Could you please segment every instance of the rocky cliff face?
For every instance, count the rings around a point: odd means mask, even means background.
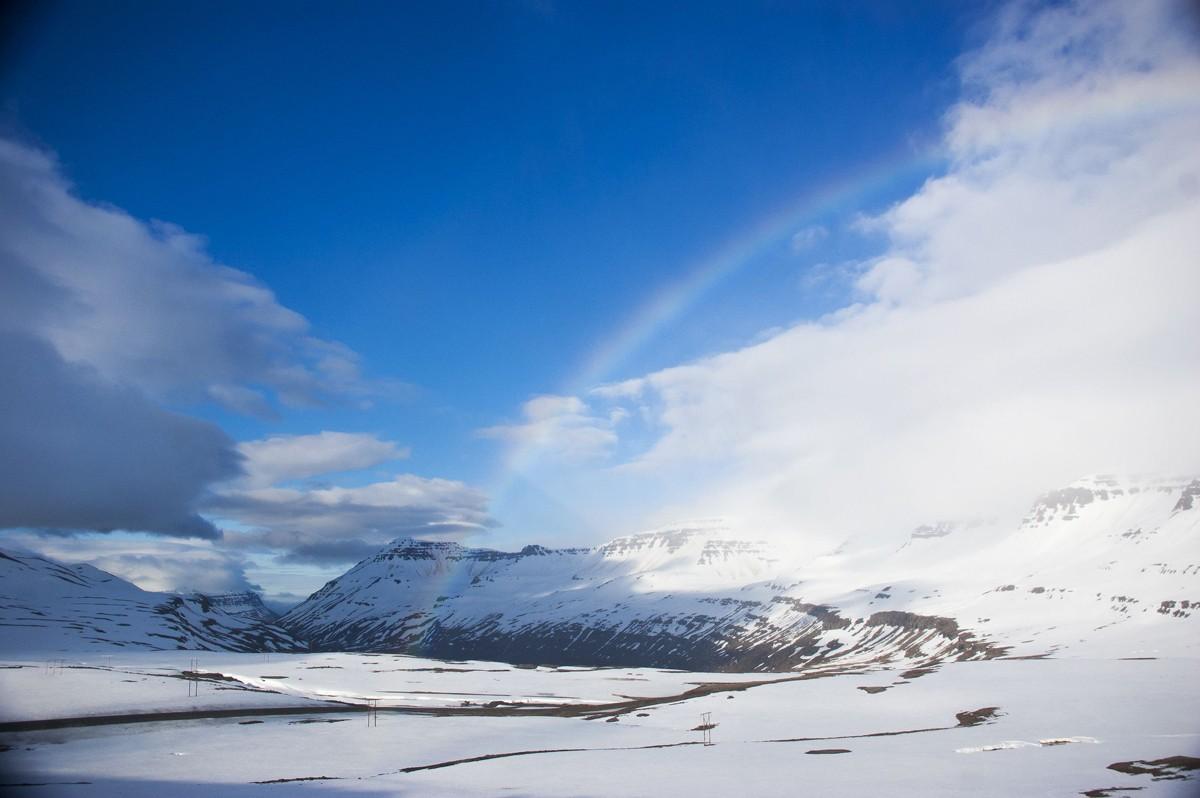
[[[278,619],[278,614],[267,607],[257,593],[250,591],[222,594],[195,594],[189,597],[202,605],[218,609],[227,614],[251,621],[270,623]]]

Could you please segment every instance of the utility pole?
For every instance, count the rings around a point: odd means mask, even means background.
[[[370,727],[374,727],[378,725],[378,698],[366,698],[367,718],[367,725]]]
[[[695,730],[702,732],[702,742],[704,746],[710,746],[714,745],[712,738],[712,730],[717,725],[711,722],[711,712],[706,712],[701,714],[702,722]]]

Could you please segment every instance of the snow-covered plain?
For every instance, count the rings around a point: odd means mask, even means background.
[[[1019,525],[938,523],[880,540],[850,541],[835,551],[790,563],[757,543],[726,539],[720,527],[659,530],[584,550],[471,551],[456,545],[400,540],[356,566],[281,619],[257,617],[248,597],[151,594],[95,568],[0,551],[0,793],[60,796],[325,795],[724,796],[1037,796],[1194,795],[1200,788],[1200,592],[1200,479],[1122,481],[1096,476],[1043,496]],[[400,651],[544,664],[540,667],[407,656]],[[631,666],[679,664],[690,671]],[[714,745],[703,745],[706,713]],[[579,662],[622,667],[546,666]]]
[[[954,662],[926,672],[875,670],[798,679],[781,674],[697,674],[645,669],[521,668],[496,663],[441,661],[392,655],[334,654],[268,655],[178,651],[119,653],[57,663],[36,657],[6,659],[0,672],[4,779],[22,794],[65,796],[254,795],[530,795],[563,796],[757,795],[1068,796],[1103,787],[1143,788],[1111,795],[1194,795],[1198,781],[1118,773],[1109,764],[1200,754],[1200,700],[1195,659],[1100,660],[1076,658]],[[29,730],[13,729],[14,721],[139,712],[276,709],[296,707],[299,714],[262,714]],[[704,746],[697,727],[704,712],[712,712],[714,746]],[[183,675],[194,662],[201,676],[197,698]],[[376,726],[362,708],[367,698],[380,699]],[[680,695],[709,682],[691,698]]]

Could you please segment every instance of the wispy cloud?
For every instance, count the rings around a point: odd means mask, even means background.
[[[244,458],[245,485],[249,487],[266,487],[289,481],[347,471],[363,469],[408,457],[410,453],[409,449],[371,435],[330,431],[324,431],[315,434],[303,435],[277,435],[258,440],[242,442],[237,447]]]
[[[462,482],[400,474],[362,484],[365,471],[409,457],[409,449],[369,434],[326,431],[308,435],[278,435],[237,444],[244,461],[244,476],[219,485],[206,499],[203,510],[226,525],[224,545],[272,553],[280,562],[317,564],[344,563],[361,559],[396,537],[454,538],[478,533],[498,525],[488,512],[488,496]],[[304,484],[315,478],[320,484]],[[327,484],[348,481],[349,485]]]
[[[515,446],[532,447],[551,457],[576,462],[595,460],[608,454],[617,441],[616,426],[624,416],[624,411],[620,410],[603,415],[594,414],[581,399],[571,396],[541,395],[532,398],[524,404],[522,410],[523,420],[519,423],[491,426],[477,431],[481,437],[505,441]]]
[[[487,511],[487,496],[459,481],[425,478],[404,474],[385,481],[355,487],[297,488],[274,487],[227,491],[214,495],[207,505],[208,511],[236,522],[247,531],[226,531],[225,542],[233,546],[275,550],[287,562],[343,562],[356,560],[396,537],[452,538],[481,532],[497,525]]]
[[[807,227],[796,232],[792,235],[790,241],[791,247],[794,252],[801,252],[807,250],[826,238],[829,232],[826,227],[819,225],[816,225]]]

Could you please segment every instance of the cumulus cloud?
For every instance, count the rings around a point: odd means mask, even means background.
[[[489,514],[487,495],[461,482],[403,474],[381,481],[351,486],[294,484],[307,479],[358,471],[407,457],[409,450],[370,434],[325,431],[309,435],[278,435],[237,445],[244,459],[245,476],[224,483],[206,497],[204,511],[227,526],[224,542],[235,548],[273,551],[280,563],[322,564],[354,562],[374,553],[382,545],[400,536],[457,538],[482,531],[498,525]]]
[[[460,537],[497,526],[487,511],[487,496],[459,481],[426,478],[404,474],[387,481],[355,487],[331,487],[308,489],[273,487],[221,492],[207,504],[211,512],[235,520],[250,531],[225,533],[230,545],[283,550],[282,559],[289,562],[347,562],[360,559],[396,537]]]
[[[410,450],[371,435],[329,431],[323,431],[317,434],[303,435],[278,435],[259,440],[240,443],[238,449],[245,459],[245,484],[251,487],[265,487],[288,481],[346,471],[356,470],[407,457]]]
[[[933,518],[1019,512],[1035,494],[1093,472],[1200,472],[1200,272],[1195,261],[1200,242],[1200,63],[1181,3],[1072,3],[1004,11],[988,43],[962,59],[963,99],[948,113],[944,147],[950,168],[868,224],[887,237],[888,248],[856,278],[860,301],[818,321],[790,327],[753,346],[658,372],[590,395],[591,405],[571,412],[587,418],[605,404],[630,407],[649,417],[646,450],[598,482],[583,475],[581,493],[590,485],[650,485],[665,514],[732,514],[763,530],[832,541],[851,533],[903,530]]]
[[[616,426],[624,418],[625,410],[617,409],[605,415],[594,414],[580,398],[572,396],[540,395],[529,399],[522,407],[523,422],[489,427],[477,431],[480,436],[504,441],[517,446],[532,446],[549,455],[571,461],[585,461],[600,458],[607,454],[617,442]]]
[[[154,399],[218,402],[238,412],[270,416],[277,401],[287,405],[312,405],[337,400],[362,400],[389,388],[363,379],[357,355],[343,345],[312,336],[306,318],[279,304],[271,291],[248,274],[212,261],[201,238],[166,223],[145,223],[114,207],[82,201],[73,191],[50,154],[0,138],[0,269],[33,305],[18,310],[22,331],[49,342],[66,362],[88,364],[107,379],[136,387]]]
[[[270,290],[246,274],[213,262],[200,239],[168,224],[142,222],[113,207],[86,202],[75,194],[50,154],[0,138],[0,373],[4,378],[0,414],[0,526],[72,530],[140,530],[178,536],[217,538],[219,531],[197,513],[211,485],[238,477],[243,456],[220,428],[162,409],[169,401],[213,401],[237,411],[262,416],[274,414],[277,404],[314,404],[333,399],[363,400],[379,387],[361,378],[356,354],[340,344],[313,337],[304,317],[278,304]],[[258,459],[249,480],[272,479],[287,469],[269,457],[287,444],[278,440],[251,451]],[[345,462],[362,462],[365,442],[331,436],[307,443],[310,451],[360,448],[358,461],[343,450]],[[318,464],[321,454],[299,455],[306,441],[291,441],[292,470]],[[400,451],[378,441],[371,456],[400,455]]]

